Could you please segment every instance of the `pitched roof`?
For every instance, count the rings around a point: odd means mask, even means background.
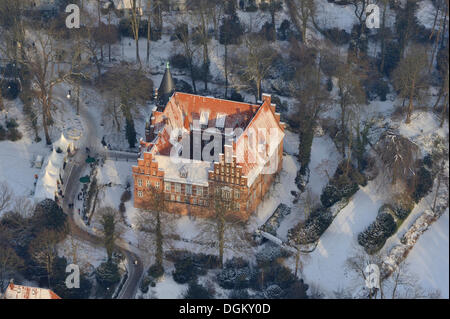
[[[162,105],[166,105],[169,100],[170,96],[172,95],[175,90],[175,83],[173,79],[172,75],[170,71],[169,63],[167,61],[166,69],[159,88],[158,91],[158,104]]]
[[[25,286],[17,285],[10,283],[7,288],[4,295],[4,299],[62,299],[52,291],[48,289],[44,289],[42,288]]]

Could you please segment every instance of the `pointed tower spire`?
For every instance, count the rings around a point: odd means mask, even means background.
[[[158,105],[164,107],[165,107],[171,96],[175,91],[175,83],[171,74],[170,69],[170,65],[168,61],[166,64],[166,69],[159,88],[158,91]]]

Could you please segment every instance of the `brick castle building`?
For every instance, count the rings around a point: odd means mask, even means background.
[[[168,66],[160,88],[158,102],[146,127],[145,138],[140,140],[140,153],[137,165],[132,167],[134,182],[134,207],[144,208],[150,194],[154,189],[164,192],[166,208],[169,212],[206,217],[214,215],[214,202],[218,197],[229,204],[229,214],[244,221],[254,212],[282,167],[283,143],[285,125],[280,120],[280,114],[276,113],[270,95],[264,94],[261,103],[251,104],[176,92]]]

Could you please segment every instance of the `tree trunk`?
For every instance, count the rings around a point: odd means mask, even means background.
[[[228,46],[226,42],[225,44],[225,49],[224,60],[224,64],[225,82],[225,99],[229,98],[228,97]]]
[[[385,58],[385,36],[386,38],[385,27],[386,14],[387,6],[387,1],[384,1],[383,12],[382,17],[381,34],[382,32],[381,39],[381,60],[379,72],[383,72],[384,68]]]
[[[148,15],[147,32],[147,45],[146,60],[147,64],[149,64],[150,54],[150,50],[151,32],[151,17],[150,10]]]

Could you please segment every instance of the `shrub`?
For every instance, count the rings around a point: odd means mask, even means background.
[[[390,92],[388,84],[386,81],[379,77],[371,77],[364,82],[364,86],[366,91],[366,93],[370,100],[374,100],[376,96],[382,101],[386,101],[387,97],[387,94]]]
[[[351,163],[347,168],[347,161],[342,161],[338,166],[335,173],[333,177],[328,184],[324,189],[320,197],[322,205],[325,207],[330,207],[337,202],[344,198],[349,198],[358,191],[360,185],[364,186],[367,184],[367,180]]]
[[[175,54],[171,56],[169,60],[172,67],[174,67],[180,69],[187,69],[188,67],[188,61],[186,57],[182,54]]]
[[[254,272],[251,283],[253,289],[258,290],[265,290],[269,287],[273,285],[278,285],[281,289],[285,289],[289,287],[297,281],[297,279],[293,273],[285,266],[278,263],[273,263],[268,266],[259,268]]]
[[[236,290],[232,290],[229,295],[229,299],[250,299],[250,296],[247,290],[248,289],[234,289]]]
[[[0,125],[0,141],[5,140],[6,138],[6,133],[7,133],[5,129],[4,129],[2,125]]]
[[[230,100],[239,102],[243,102],[243,98],[241,94],[234,90],[233,89],[230,97]]]
[[[241,258],[233,258],[225,263],[224,267],[221,272],[217,276],[218,282],[221,287],[227,289],[241,289],[248,288],[250,284],[253,273],[249,265],[248,261]]]
[[[17,128],[19,126],[16,120],[14,119],[9,119],[6,123],[6,127],[9,129],[13,128]]]
[[[324,29],[324,35],[332,42],[337,45],[344,45],[349,43],[350,39],[350,35],[347,31],[343,29],[339,29],[336,27],[328,29]]]
[[[131,199],[132,195],[130,191],[129,190],[125,190],[122,194],[120,199],[122,203],[123,202],[127,202]]]
[[[284,19],[280,25],[280,26],[278,30],[278,36],[279,40],[284,41],[289,40],[292,35],[292,31],[290,27],[291,25],[289,20],[285,19]]]
[[[140,290],[144,293],[147,293],[149,289],[149,286],[152,281],[151,280],[148,276],[145,276],[141,282],[140,286]]]
[[[16,128],[10,128],[8,131],[7,138],[11,141],[17,141],[21,139],[22,137],[22,133]]]
[[[283,290],[277,285],[275,284],[268,287],[264,290],[264,295],[266,299],[282,299],[283,295]]]
[[[194,281],[192,281],[191,283],[190,281],[188,288],[183,297],[186,299],[210,299],[214,296],[211,296],[209,291],[208,290],[208,289]]]
[[[433,183],[433,178],[431,172],[426,168],[422,165],[421,166],[417,174],[416,181],[415,189],[412,196],[415,202],[417,203],[431,191]]]
[[[373,223],[369,225],[367,229],[362,232],[358,235],[358,243],[365,248],[366,253],[372,254],[376,252],[381,249],[388,238],[395,233],[397,226],[392,215],[383,211],[381,211],[378,215]]]
[[[161,265],[155,264],[151,265],[148,270],[148,275],[156,279],[164,275],[164,269]]]
[[[295,227],[288,231],[288,235],[289,239],[297,244],[308,244],[317,241],[320,237],[330,225],[333,219],[331,212],[327,209],[322,207],[312,212],[312,213],[304,223],[300,223]]]
[[[265,247],[258,252],[257,251],[256,258],[257,264],[261,266],[263,265],[267,265],[274,262],[279,258],[285,258],[289,256],[290,255],[288,251],[277,245],[269,242],[264,246]]]
[[[414,202],[410,196],[405,195],[403,196],[397,196],[394,198],[394,202],[392,205],[396,217],[402,220],[406,219],[414,208]]]
[[[126,212],[126,207],[124,202],[121,202],[119,205],[119,211],[122,215],[123,214]]]
[[[107,288],[111,287],[112,286],[120,281],[120,276],[117,264],[111,261],[106,261],[108,262],[103,262],[96,270],[96,277],[97,281],[102,287]]]
[[[183,284],[191,281],[197,278],[197,274],[196,269],[193,262],[192,257],[188,256],[188,257],[182,259],[176,262],[175,263],[175,271],[173,271],[173,279],[178,283]]]

